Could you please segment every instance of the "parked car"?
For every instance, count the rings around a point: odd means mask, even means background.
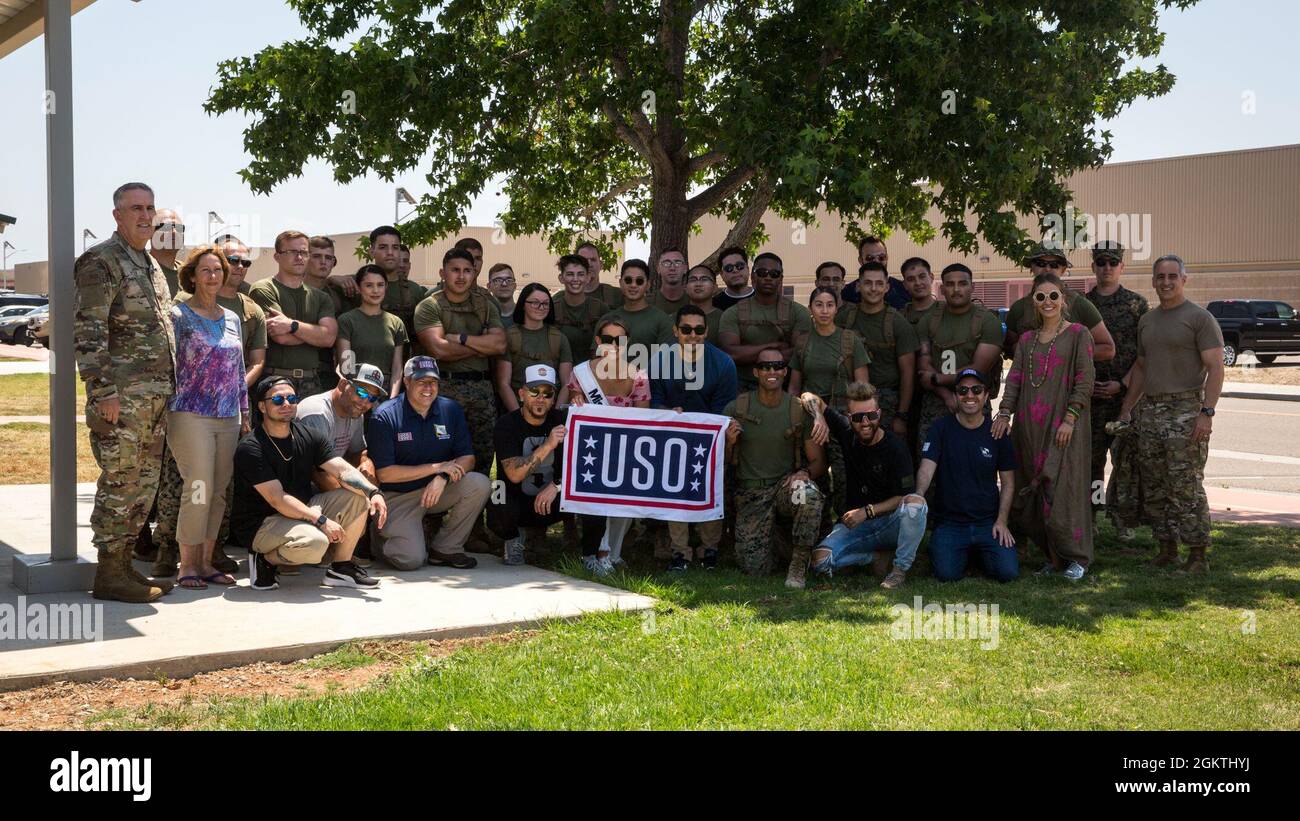
[[[27,317],[27,335],[32,340],[31,344],[36,343],[50,349],[49,334],[51,330],[49,309],[48,304]]]
[[[22,345],[32,345],[28,322],[29,318],[43,311],[47,312],[47,308],[23,305],[0,308],[0,343]]]
[[[47,296],[33,294],[11,293],[0,294],[0,308],[25,305],[34,307],[38,306],[47,305],[49,301]]]
[[[1224,366],[1233,366],[1242,351],[1252,351],[1261,364],[1272,364],[1280,354],[1300,354],[1300,322],[1290,304],[1274,300],[1220,300],[1210,302],[1207,308],[1220,324],[1224,339]]]

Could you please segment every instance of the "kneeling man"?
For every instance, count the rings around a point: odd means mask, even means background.
[[[881,586],[888,589],[900,587],[913,563],[926,526],[927,507],[924,498],[913,493],[914,481],[911,459],[905,442],[882,424],[880,402],[873,386],[864,382],[852,382],[846,389],[847,415],[827,406],[816,393],[804,393],[800,398],[810,413],[824,415],[830,435],[840,444],[846,468],[846,510],[835,527],[812,552],[812,570],[830,576],[835,569],[870,563],[876,550],[886,549],[894,551],[893,567]]]
[[[254,391],[261,418],[260,423],[240,441],[235,454],[235,484],[231,528],[241,544],[250,546],[250,579],[253,589],[270,590],[278,587],[276,567],[284,565],[315,565],[332,549],[333,561],[324,573],[326,586],[373,587],[379,583],[351,560],[353,551],[367,524],[368,512],[382,528],[387,516],[387,505],[379,490],[356,468],[335,454],[333,444],[319,430],[294,418],[299,397],[290,378],[272,376],[260,381]],[[312,494],[312,478],[315,468],[339,482],[340,488],[321,493]]]

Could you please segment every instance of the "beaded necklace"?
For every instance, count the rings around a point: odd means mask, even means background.
[[[1056,341],[1064,327],[1064,321],[1058,321],[1058,325],[1051,339],[1043,369],[1043,374],[1041,379],[1034,381],[1034,368],[1036,348],[1039,342],[1037,330],[1033,336],[1029,351],[1030,383],[1033,388],[1040,388],[1046,381],[1049,364],[1054,353]]]

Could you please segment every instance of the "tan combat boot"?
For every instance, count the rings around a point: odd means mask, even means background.
[[[1209,572],[1209,564],[1206,555],[1206,547],[1189,547],[1189,556],[1186,562],[1178,568],[1179,572],[1202,574]]]
[[[805,589],[806,575],[810,559],[811,548],[804,546],[795,546],[792,555],[785,583],[786,588],[799,589]]]
[[[178,567],[178,549],[174,542],[159,544],[157,556],[151,569],[152,576],[159,578],[166,578],[177,575]]]
[[[168,593],[175,587],[175,583],[165,579],[153,580],[136,571],[132,561],[128,560],[126,563],[126,568],[128,573],[134,580],[143,585],[157,587],[161,590],[164,595]]]
[[[150,603],[162,597],[163,591],[160,587],[137,580],[129,566],[130,556],[129,549],[118,554],[102,556],[97,566],[92,596],[96,599],[138,603]]]
[[[1177,564],[1178,560],[1178,551],[1177,542],[1169,542],[1160,544],[1160,551],[1157,556],[1147,564],[1151,567],[1163,567]]]

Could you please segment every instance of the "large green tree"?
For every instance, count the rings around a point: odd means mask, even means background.
[[[555,248],[570,246],[575,236],[608,227],[616,237],[649,233],[652,251],[685,244],[693,225],[707,212],[724,216],[733,226],[724,243],[753,244],[764,236],[760,218],[769,208],[785,219],[810,221],[821,204],[840,219],[850,240],[865,226],[880,232],[900,228],[923,240],[941,230],[956,250],[972,253],[980,234],[1001,252],[1016,255],[1028,240],[1016,226],[1016,214],[1059,213],[1070,197],[1062,180],[1076,170],[1101,164],[1111,153],[1110,135],[1095,125],[1140,97],[1164,94],[1174,81],[1166,69],[1135,66],[1162,46],[1157,7],[1186,7],[1196,0],[821,0],[744,2],[733,0],[290,0],[308,36],[221,64],[207,110],[252,115],[243,140],[253,162],[241,173],[254,191],[266,193],[320,157],[343,183],[370,171],[390,180],[419,169],[431,189],[403,230],[418,242],[460,229],[471,200],[498,183],[510,202],[499,218],[507,234],[546,232]],[[936,227],[924,219],[931,205],[943,216]]]

